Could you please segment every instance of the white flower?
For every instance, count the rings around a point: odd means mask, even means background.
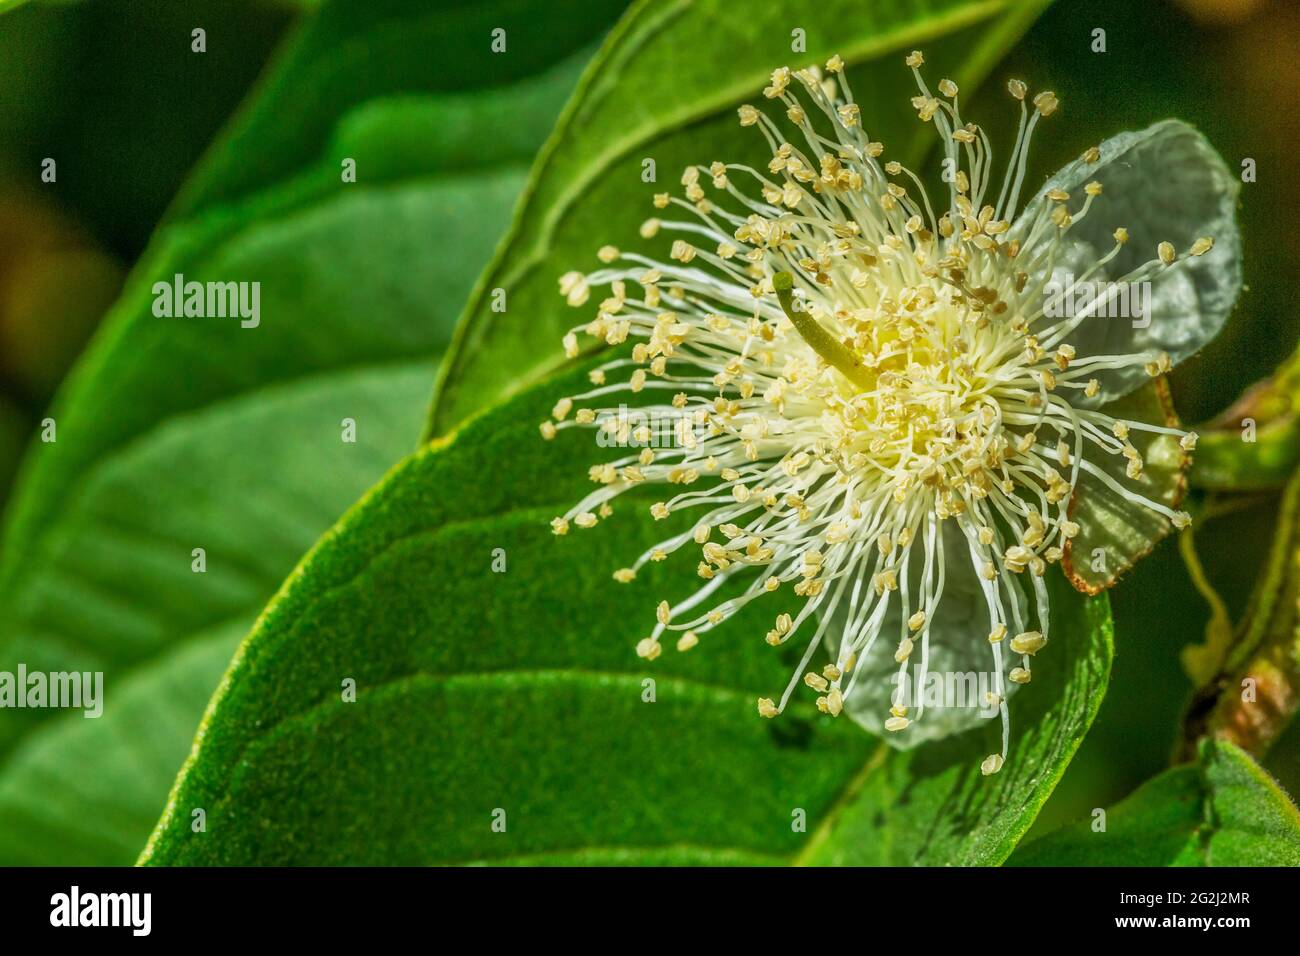
[[[926,672],[959,651],[982,647],[992,680],[982,702],[1001,716],[1003,746],[980,765],[986,774],[1000,770],[1009,745],[1008,694],[1031,678],[1033,657],[1049,646],[1048,566],[1061,560],[1080,526],[1070,520],[1074,491],[1085,474],[1103,490],[1182,528],[1189,516],[1142,494],[1143,457],[1128,436],[1143,432],[1190,449],[1195,438],[1161,422],[1117,421],[1097,409],[1155,379],[1218,332],[1240,288],[1234,181],[1201,135],[1175,120],[1108,140],[1059,172],[1018,214],[1028,148],[1037,125],[1060,106],[1054,95],[1009,83],[1022,117],[1006,173],[995,179],[984,130],[960,118],[957,86],[946,79],[931,93],[915,53],[908,57],[920,91],[911,104],[942,138],[948,192],[938,218],[918,178],[869,138],[838,57],[819,70],[776,70],[764,96],[781,101],[806,142],[797,147],[761,110],[740,107],[741,126],[756,126],[772,150],[767,170],[717,162],[684,171],[684,198],[660,193],[641,237],[671,236],[666,262],[604,245],[596,272],[565,274],[560,290],[574,306],[607,289],[593,320],[564,337],[570,356],[582,331],[611,346],[633,340],[630,358],[613,359],[592,372],[593,389],[562,401],[542,434],[579,426],[599,429],[603,445],[633,446],[630,454],[590,469],[599,487],[552,524],[557,534],[598,524],[617,495],[640,484],[670,486],[650,511],[656,519],[689,510],[695,521],[613,575],[629,582],[643,564],[688,547],[700,549],[700,589],[674,607],[663,601],[637,654],[654,660],[666,631],[679,632],[683,652],[753,599],[790,588],[801,600],[797,614],[781,613],[766,636],[769,644],[802,643],[803,661],[779,697],[758,700],[759,714],[775,717],[803,682],[826,714],[849,713],[874,731],[920,737],[925,701],[868,699],[860,692],[887,667],[900,686],[926,687]],[[629,410],[612,400],[627,392],[668,398]],[[742,595],[712,605],[711,597],[733,579],[748,583]],[[809,666],[823,644],[831,663]],[[1121,294],[1130,315],[1113,316]],[[794,94],[797,78],[812,109]]]

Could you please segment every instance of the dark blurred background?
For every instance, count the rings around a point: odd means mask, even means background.
[[[23,445],[62,378],[85,345],[192,166],[246,94],[295,16],[310,3],[287,0],[67,0],[55,3],[33,1],[0,16],[0,282],[0,497],[6,492]],[[191,31],[205,29],[208,50],[202,57],[191,54]],[[57,160],[55,184],[41,181],[41,163],[48,156]]]
[[[88,340],[195,162],[235,110],[308,0],[82,0],[56,3],[31,2],[0,17],[0,323],[0,503],[26,441],[59,383]],[[1300,116],[1291,106],[1300,95],[1300,4],[1287,0],[1057,0],[966,110],[990,130],[994,143],[1010,143],[1012,111],[1002,86],[1010,75],[1056,90],[1064,105],[1036,139],[1032,184],[1107,135],[1176,115],[1201,127],[1235,170],[1244,157],[1257,161],[1258,181],[1244,186],[1241,222],[1245,240],[1247,290],[1224,335],[1175,374],[1177,406],[1189,423],[1209,418],[1294,350],[1300,326],[1292,288],[1300,256],[1300,235],[1287,224],[1300,203]],[[1118,649],[1112,685],[1097,726],[1040,821],[1040,830],[1115,801],[1168,763],[1190,685],[1179,666],[1178,649],[1200,639],[1209,613],[1170,541],[1113,591]],[[1265,497],[1253,507],[1200,529],[1196,540],[1209,573],[1236,615],[1241,612],[1271,528],[1277,502]],[[1300,786],[1300,743],[1276,748],[1269,767],[1293,790]],[[191,56],[190,35],[195,26],[207,30],[209,53]],[[57,184],[40,182],[43,158],[57,158]],[[1092,53],[1093,30],[1106,30],[1106,53]]]
[[[1300,5],[1288,0],[1179,0],[1175,2],[1063,2],[1054,5],[993,75],[989,88],[1019,74],[1035,88],[1053,88],[1063,106],[1035,139],[1035,183],[1093,143],[1120,130],[1138,128],[1174,115],[1201,128],[1234,171],[1246,157],[1256,161],[1257,181],[1242,186],[1239,222],[1243,236],[1245,290],[1224,332],[1201,353],[1179,366],[1172,376],[1177,409],[1191,424],[1213,417],[1251,383],[1266,376],[1298,347],[1300,320],[1293,291],[1300,261],[1300,237],[1285,224],[1300,205],[1300,116],[1284,105],[1300,92]],[[1182,715],[1193,689],[1178,659],[1184,645],[1202,642],[1211,609],[1193,585],[1174,538],[1164,542],[1111,592],[1116,632],[1116,653],[1110,689],[1096,724],[1034,828],[1040,833],[1066,820],[1086,818],[1092,808],[1112,804],[1168,764],[1179,737]],[[1198,525],[1194,542],[1208,577],[1236,620],[1245,608],[1274,530],[1278,498],[1265,494],[1242,511]],[[1300,748],[1294,734],[1271,751],[1266,765],[1293,794],[1300,792]],[[1106,30],[1106,53],[1092,53],[1093,30]],[[992,128],[997,98],[977,118]],[[1005,131],[992,142],[1009,142]]]

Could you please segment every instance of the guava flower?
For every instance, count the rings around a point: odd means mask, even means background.
[[[605,245],[596,254],[604,267],[562,276],[559,291],[577,308],[602,289],[594,318],[563,338],[568,356],[579,355],[579,332],[610,346],[632,345],[590,373],[591,389],[559,401],[541,434],[584,426],[627,453],[589,469],[597,488],[551,523],[557,536],[598,525],[618,496],[640,486],[664,488],[653,518],[688,512],[694,521],[613,574],[618,582],[684,548],[698,549],[699,589],[675,606],[663,600],[637,653],[653,661],[670,633],[685,652],[752,601],[788,589],[799,599],[765,634],[770,645],[800,642],[803,659],[779,697],[758,699],[758,714],[774,718],[803,683],[827,715],[847,713],[872,730],[922,740],[924,700],[914,704],[903,690],[960,655],[977,653],[992,679],[981,703],[1001,718],[1002,748],[982,761],[985,775],[1000,770],[1009,748],[1008,695],[1032,678],[1034,657],[1049,647],[1049,566],[1069,561],[1080,484],[1167,527],[1183,528],[1191,519],[1142,483],[1154,440],[1184,462],[1197,437],[1162,421],[1116,419],[1102,407],[1156,380],[1218,333],[1241,287],[1234,180],[1202,135],[1176,120],[1108,139],[1062,169],[1021,209],[1029,144],[1039,124],[1059,110],[1056,95],[1007,84],[1020,110],[1019,132],[1004,173],[995,178],[989,139],[960,115],[957,84],[945,79],[931,92],[917,51],[906,58],[920,90],[911,105],[940,135],[946,193],[936,211],[919,178],[869,137],[838,56],[821,69],[777,69],[763,95],[784,107],[785,124],[746,104],[739,122],[765,138],[773,156],[765,169],[718,161],[685,169],[682,196],[659,194],[640,234],[669,248],[663,260]]]

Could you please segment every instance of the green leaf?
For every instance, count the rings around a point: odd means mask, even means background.
[[[1120,803],[1106,811],[1104,832],[1094,832],[1092,820],[1073,824],[1026,843],[1011,856],[1008,866],[1201,866],[1197,833],[1204,820],[1205,795],[1201,775],[1195,767],[1181,766],[1170,770],[1146,782]]]
[[[1171,521],[1144,505],[1132,503],[1110,489],[1101,478],[1082,470],[1071,502],[1070,517],[1081,527],[1078,535],[1067,542],[1062,565],[1074,585],[1085,593],[1096,594],[1113,585],[1119,576],[1153,549],[1171,530]],[[1177,509],[1186,491],[1187,456],[1176,437],[1133,429],[1128,438],[1143,458],[1144,470],[1137,481],[1126,477],[1127,460],[1120,455],[1096,456],[1093,462],[1115,483],[1169,508]],[[1179,424],[1163,377],[1103,407],[1102,412],[1116,419],[1173,427]],[[1095,561],[1098,548],[1104,553],[1104,560]]]
[[[1201,744],[1196,765],[1178,766],[1149,781],[1106,813],[1104,830],[1094,831],[1091,821],[1070,825],[1024,845],[1009,861],[1013,866],[1300,866],[1300,815],[1290,797],[1241,749],[1226,741],[1204,740]]]
[[[107,712],[98,721],[48,710],[0,710],[0,863],[126,864],[137,853],[185,754],[220,667],[286,573],[339,514],[416,443],[431,374],[457,309],[507,220],[535,145],[567,95],[585,54],[573,51],[598,31],[614,5],[530,34],[517,63],[473,75],[510,84],[475,91],[469,76],[449,77],[442,64],[489,58],[488,37],[470,53],[463,37],[484,18],[518,24],[520,4],[506,1],[464,10],[395,1],[327,4],[300,35],[226,142],[216,148],[190,197],[160,233],[55,406],[58,442],[35,446],[9,516],[0,568],[0,669],[104,671]],[[155,317],[152,284],[178,273],[187,279],[261,282],[261,323],[246,330],[237,319]],[[444,119],[453,142],[489,142],[515,109],[534,114],[483,156],[431,148]],[[397,38],[437,37],[392,61]],[[341,157],[358,157],[357,183],[341,182]],[[231,141],[241,142],[238,163],[223,166]],[[204,549],[205,573],[192,571],[196,547]],[[355,422],[356,443],[343,441],[345,418]],[[350,70],[348,95],[331,98]],[[268,131],[254,145],[248,129]]]
[[[457,150],[436,149],[421,156],[419,170],[490,166],[508,160],[530,160],[573,85],[574,69],[564,69],[564,79],[539,96],[527,86],[566,55],[596,42],[624,9],[627,0],[550,0],[544,19],[530,0],[493,0],[476,3],[417,0],[326,0],[257,92],[254,109],[244,112],[203,160],[173,211],[181,217],[263,191],[268,183],[297,177],[302,169],[318,163],[342,118],[369,105],[412,96],[446,111],[448,138],[479,145],[469,164]],[[507,31],[507,53],[495,55],[490,48],[494,28]],[[371,178],[359,162],[359,182]],[[487,99],[466,101],[470,93],[486,95]]]
[[[1241,492],[1276,489],[1285,484],[1300,459],[1300,350],[1296,351],[1267,378],[1252,385],[1228,408],[1204,426],[1190,477],[1196,487],[1214,491]]]
[[[891,751],[878,768],[869,768],[850,791],[840,823],[822,844],[808,849],[801,861],[814,864],[871,865],[995,865],[1003,862],[1026,832],[1068,765],[1101,705],[1109,678],[1112,649],[1112,629],[1106,597],[1085,598],[1072,588],[1054,571],[1049,579],[1052,607],[1052,653],[1036,657],[1033,682],[1016,694],[1011,703],[1012,743],[1004,768],[995,776],[983,777],[978,770],[979,758],[998,749],[993,735],[977,730],[903,752]]]
[[[1294,802],[1248,754],[1229,742],[1208,740],[1201,745],[1200,760],[1210,798],[1207,822],[1209,832],[1205,855],[1207,864],[1214,866],[1300,866],[1300,815]]]
[[[465,309],[448,361],[442,367],[427,435],[441,435],[468,416],[548,375],[564,360],[557,343],[573,321],[556,294],[559,275],[593,262],[596,249],[606,242],[641,253],[656,248],[637,238],[639,225],[652,214],[651,196],[676,180],[682,167],[719,159],[765,166],[770,158],[763,138],[738,127],[735,106],[758,99],[773,67],[821,62],[837,51],[850,66],[850,81],[863,97],[863,124],[902,161],[912,165],[934,144],[934,132],[906,106],[917,90],[902,53],[923,44],[931,61],[965,88],[973,87],[1044,7],[1045,0],[923,0],[886,4],[833,0],[800,6],[797,19],[780,3],[754,5],[742,14],[727,0],[685,0],[673,3],[639,3],[622,22],[588,70],[535,167],[514,225]],[[492,312],[490,294],[496,288],[507,290],[509,312]],[[807,52],[791,55],[793,25],[806,34]],[[643,182],[644,160],[654,159],[657,182]]]
[[[977,765],[1001,738],[996,723],[905,755],[893,752],[848,721],[819,715],[808,697],[772,722],[757,717],[755,700],[785,683],[799,648],[772,649],[762,640],[772,608],[753,605],[696,649],[645,663],[633,651],[660,597],[680,598],[691,585],[679,563],[651,564],[628,585],[616,585],[610,573],[664,534],[642,507],[622,506],[596,530],[556,538],[547,524],[586,484],[574,458],[590,451],[590,436],[566,430],[552,444],[539,439],[535,423],[583,378],[543,385],[477,418],[452,438],[409,457],[357,505],[296,570],[235,656],[142,861],[155,864],[259,864],[537,862],[700,863],[998,863],[1009,853],[1072,756],[1104,694],[1111,652],[1107,601],[1082,597],[1053,575],[1053,642],[1013,707],[1013,747],[1000,775],[983,778]],[[206,830],[190,828],[197,808],[205,810]],[[492,830],[496,811],[505,813],[506,832]]]

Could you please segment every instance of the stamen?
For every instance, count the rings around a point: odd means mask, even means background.
[[[803,640],[801,658],[780,698],[759,698],[758,714],[775,718],[802,682],[823,714],[873,714],[874,727],[902,734],[925,719],[925,699],[909,709],[903,682],[925,687],[935,642],[969,625],[972,655],[991,655],[994,682],[983,703],[1000,714],[1002,747],[981,762],[982,773],[998,773],[1010,753],[1009,691],[1030,681],[1032,657],[1050,652],[1047,572],[1081,530],[1068,511],[1083,472],[1112,493],[1181,527],[1191,520],[1095,464],[1098,455],[1121,456],[1131,482],[1142,476],[1143,458],[1128,440],[1129,430],[1177,436],[1186,451],[1196,437],[1160,423],[1120,422],[1071,401],[1098,396],[1103,371],[1141,367],[1158,376],[1170,366],[1162,354],[1090,355],[1066,338],[1105,304],[1102,299],[1047,325],[1043,316],[1113,261],[1129,238],[1126,230],[1061,293],[1045,295],[1071,226],[1106,209],[1100,184],[1085,184],[1082,197],[1049,192],[1034,219],[1013,224],[1034,129],[1060,106],[1050,91],[1032,97],[1019,80],[1007,87],[1020,105],[1020,124],[996,201],[987,204],[994,150],[983,128],[961,119],[956,84],[944,79],[931,95],[918,51],[907,58],[921,94],[912,101],[922,122],[932,122],[953,167],[947,210],[937,221],[922,182],[867,136],[838,57],[827,62],[828,80],[815,70],[776,70],[765,94],[802,133],[806,148],[784,141],[782,127],[752,105],[739,108],[740,125],[757,127],[773,155],[765,170],[717,161],[684,170],[684,198],[662,192],[641,236],[666,241],[664,259],[601,245],[597,272],[564,274],[559,292],[577,308],[608,291],[592,319],[563,337],[566,355],[577,356],[580,333],[606,345],[632,348],[591,372],[591,389],[559,400],[539,431],[548,440],[571,428],[593,428],[628,451],[589,470],[596,487],[551,524],[558,537],[592,528],[610,515],[613,498],[641,484],[671,487],[649,510],[655,520],[690,511],[695,523],[651,546],[613,578],[628,583],[645,564],[697,546],[699,587],[675,605],[662,601],[636,653],[654,661],[671,631],[683,653],[752,602],[778,590],[801,599],[799,609],[779,615],[764,637],[773,647]],[[944,589],[959,570],[976,580],[986,609],[980,623],[952,620]],[[1214,240],[1204,236],[1181,255],[1168,242],[1121,281],[1141,281],[1210,251]],[[889,660],[896,664],[899,689],[890,702],[859,705],[859,678]],[[646,403],[630,410],[612,397],[626,392]],[[712,603],[728,583],[744,585],[727,600]]]

